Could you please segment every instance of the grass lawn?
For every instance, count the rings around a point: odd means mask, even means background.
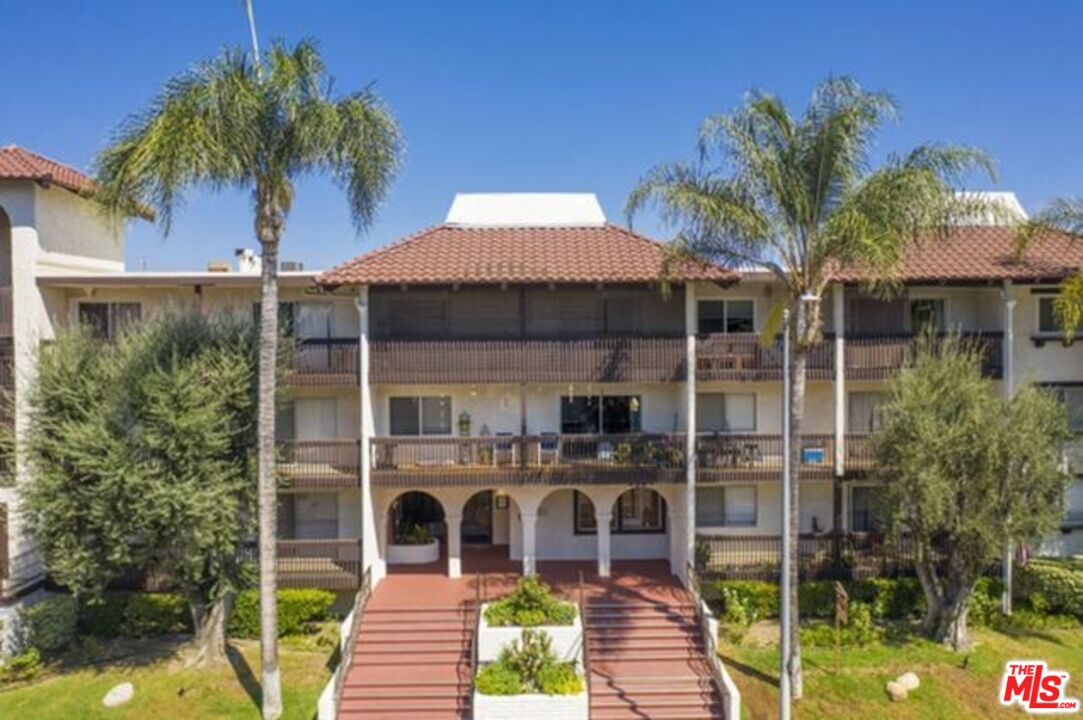
[[[135,646],[138,651],[133,656],[95,666],[68,666],[48,673],[32,683],[0,692],[0,718],[24,718],[68,720],[87,718],[254,718],[259,716],[259,650],[257,642],[233,641],[230,663],[218,668],[202,670],[185,669],[177,654],[179,644],[149,641]],[[317,699],[330,674],[327,666],[330,651],[281,646],[280,657],[285,718],[310,720],[314,716]],[[110,688],[124,681],[131,681],[136,689],[133,700],[119,708],[105,709],[100,702]]]
[[[968,655],[953,653],[936,644],[912,636],[896,641],[887,640],[862,647],[843,647],[840,673],[836,674],[834,648],[802,648],[805,671],[805,697],[795,705],[794,716],[805,720],[823,718],[914,718],[955,718],[1026,717],[1021,710],[1000,707],[997,697],[1004,662],[1011,659],[1045,659],[1053,669],[1066,670],[1072,675],[1069,695],[1083,697],[1083,628],[1063,630],[1017,631],[1007,633],[984,629],[972,629],[977,647]],[[773,629],[759,625],[738,645],[723,641],[719,653],[742,694],[744,719],[777,718],[777,688],[778,652],[776,644],[756,646],[755,637],[777,636],[777,623]],[[922,685],[903,703],[892,703],[884,690],[885,682],[910,669],[918,674]]]

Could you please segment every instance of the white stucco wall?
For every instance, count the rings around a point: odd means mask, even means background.
[[[697,528],[699,533],[709,535],[775,535],[781,532],[781,485],[778,481],[761,482],[755,483],[744,483],[736,482],[712,483],[703,486],[747,486],[751,484],[756,488],[757,520],[754,526],[736,527],[701,525]],[[810,534],[813,530],[813,518],[815,518],[821,531],[831,530],[833,518],[833,489],[831,481],[810,481],[806,480],[801,482],[799,499],[800,503],[800,532]]]

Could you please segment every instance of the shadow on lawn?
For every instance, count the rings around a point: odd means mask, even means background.
[[[261,686],[243,654],[240,650],[231,644],[227,643],[226,654],[229,662],[239,682],[258,711],[262,709]]]
[[[773,686],[778,684],[779,680],[776,675],[766,673],[753,666],[739,661],[731,654],[727,654],[720,652],[719,656],[725,666],[732,668],[753,679]]]

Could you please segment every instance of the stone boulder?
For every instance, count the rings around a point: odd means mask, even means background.
[[[896,681],[889,681],[886,685],[886,690],[893,702],[901,702],[906,700],[908,695],[908,691],[903,685]]]
[[[115,686],[107,692],[102,701],[103,706],[109,708],[118,706],[128,702],[134,697],[134,686],[129,682],[125,682]]]
[[[896,682],[905,688],[908,692],[918,689],[920,682],[919,677],[912,671],[903,674],[896,678],[895,682]]]

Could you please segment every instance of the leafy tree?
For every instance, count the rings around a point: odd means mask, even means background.
[[[927,339],[892,384],[883,411],[882,429],[877,437],[877,477],[882,483],[880,509],[889,537],[896,541],[905,536],[914,548],[917,573],[927,601],[924,627],[933,638],[959,650],[969,648],[967,621],[970,598],[982,573],[997,557],[1006,539],[1031,544],[1058,528],[1071,475],[1063,468],[1062,448],[1070,436],[1064,407],[1049,393],[1031,384],[1024,387],[1011,399],[997,394],[991,380],[983,377],[981,350],[952,337],[939,344]]]
[[[38,371],[28,398],[30,419],[26,442],[27,456],[35,471],[21,488],[28,527],[43,554],[49,573],[83,601],[97,601],[110,582],[129,570],[164,573],[175,582],[189,604],[195,630],[194,664],[203,664],[225,658],[225,624],[233,596],[246,577],[237,552],[255,531],[255,456],[256,336],[251,326],[194,316],[161,316],[110,344],[94,338],[84,329],[68,331],[40,351]]]
[[[657,205],[664,219],[681,230],[672,245],[675,260],[688,257],[741,265],[756,264],[769,270],[785,289],[762,334],[772,341],[787,307],[794,350],[791,378],[791,464],[792,522],[788,530],[796,548],[799,529],[798,481],[808,355],[823,338],[822,298],[838,265],[862,266],[883,285],[906,247],[923,231],[943,227],[960,215],[986,210],[980,196],[960,196],[952,190],[975,168],[992,173],[991,161],[982,153],[966,147],[924,145],[872,167],[868,156],[879,126],[896,115],[896,104],[888,95],[864,91],[853,79],[838,76],[818,85],[804,114],[794,117],[779,97],[755,92],[735,112],[708,117],[700,130],[698,162],[667,164],[652,169],[632,192],[626,205],[630,218],[645,205]],[[802,678],[797,616],[797,566],[791,565],[792,655],[787,661],[794,699],[802,695]]]
[[[344,188],[355,225],[360,229],[370,224],[391,183],[401,152],[401,136],[395,121],[377,97],[369,90],[335,97],[321,56],[313,42],[303,41],[291,48],[281,43],[272,44],[264,62],[257,50],[252,61],[238,49],[228,49],[169,82],[146,110],[124,122],[112,144],[100,153],[97,164],[100,199],[112,210],[128,213],[149,209],[155,211],[166,232],[183,193],[198,186],[214,189],[237,188],[252,191],[255,235],[262,249],[258,416],[260,584],[262,620],[261,646],[263,717],[276,718],[282,709],[277,652],[275,580],[276,492],[274,474],[274,410],[278,291],[277,284],[279,248],[294,197],[294,181],[313,173],[328,173]]]

